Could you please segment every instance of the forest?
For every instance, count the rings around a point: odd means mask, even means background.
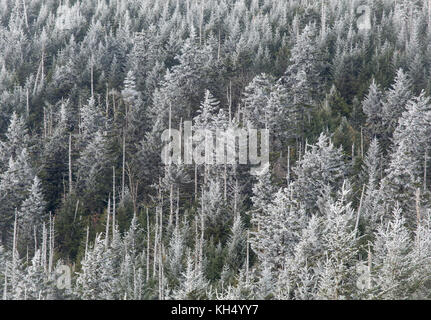
[[[431,299],[431,0],[0,0],[0,297],[5,300],[397,300]],[[261,129],[269,130],[269,167],[260,174],[251,174],[252,163],[210,163],[162,162],[163,132],[183,129],[188,121],[194,130]]]

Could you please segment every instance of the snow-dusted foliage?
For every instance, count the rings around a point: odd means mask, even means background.
[[[431,101],[431,0],[364,1],[346,0],[208,0],[94,1],[0,0],[0,297],[5,300],[84,299],[94,300],[191,299],[431,299]],[[264,139],[268,138],[268,164],[258,169],[250,156],[244,161],[239,152],[265,157]],[[161,159],[179,151],[182,157],[166,164]],[[366,6],[370,14],[360,16],[359,5]],[[164,148],[169,143],[178,143],[171,152]],[[254,137],[261,143],[256,146],[251,143]],[[224,143],[233,136],[235,143]]]

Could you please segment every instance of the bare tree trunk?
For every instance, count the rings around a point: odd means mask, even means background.
[[[204,0],[201,0],[201,4],[200,21],[200,27],[199,25],[200,33],[200,45],[202,45],[203,37],[203,17],[204,7],[204,3],[203,5]]]
[[[51,107],[50,110],[49,125],[49,136],[52,136],[53,134],[53,112]]]
[[[42,87],[44,83],[44,62],[45,54],[44,49],[45,51],[44,45],[42,49],[41,66],[41,74],[40,87]]]
[[[203,189],[202,192],[202,204],[201,221],[201,233],[200,246],[199,259],[199,263],[200,267],[203,259],[203,252],[204,234],[204,227],[205,229],[204,222],[205,214],[204,210],[203,195]]]
[[[132,171],[128,163],[126,163],[127,168],[127,172],[129,180],[129,186],[130,194],[132,198],[134,215],[137,215],[138,203],[137,205],[138,192],[139,182],[137,181],[135,182]]]
[[[29,90],[27,87],[26,92],[26,112],[28,118],[29,116],[30,111],[29,100]]]
[[[362,208],[363,201],[365,192],[365,183],[363,186],[360,202],[357,214],[357,217],[355,225],[355,235],[356,235],[359,224],[360,216]]]
[[[290,185],[290,159],[291,153],[290,146],[288,146],[287,163],[287,187],[291,186]]]
[[[227,165],[225,161],[224,168],[224,201],[228,200],[227,199]]]
[[[198,176],[197,178],[198,171],[197,164],[195,164],[194,179],[195,181],[194,185],[195,185],[194,189],[194,193],[195,201],[197,201],[198,183]]]
[[[424,179],[423,184],[424,192],[426,191],[427,187],[427,157],[428,151],[426,147],[426,149],[424,159]]]
[[[428,0],[428,25],[431,26],[431,0]]]
[[[74,218],[73,223],[75,223],[78,211],[79,205],[79,199],[78,199],[76,204]]]
[[[7,279],[8,278],[7,271],[8,268],[5,268],[4,279],[4,285],[3,296],[3,300],[7,300],[7,290],[8,286]]]
[[[156,210],[156,220],[155,231],[154,240],[153,259],[153,278],[154,278],[156,274],[157,260],[157,255],[158,237],[158,229],[159,231],[158,222],[158,214]]]
[[[182,152],[183,144],[182,146],[183,129],[183,120],[181,117],[180,122],[179,131],[180,135],[179,144],[179,149],[180,151],[179,158],[176,160],[178,164],[182,164],[183,163],[182,154],[183,150]]]
[[[164,248],[162,244],[160,244],[159,253],[159,298],[160,300],[164,300],[164,294],[163,290],[164,286],[164,280],[163,259],[162,259]]]
[[[109,195],[107,211],[106,225],[105,234],[105,249],[108,249],[109,241],[109,232],[110,208],[110,195]]]
[[[227,90],[228,91],[227,95],[229,110],[229,125],[232,121],[232,81],[230,81],[229,86]]]
[[[41,70],[42,66],[40,62],[36,75],[35,82],[33,89],[33,95],[35,95],[37,90],[38,84],[38,80]]]
[[[108,84],[106,84],[106,96],[105,101],[106,99],[105,103],[106,107],[105,111],[106,117],[107,119],[109,116],[109,95]]]
[[[90,67],[91,79],[91,97],[93,100],[94,96],[94,71],[93,60],[93,56],[91,56],[91,63]]]
[[[150,264],[150,226],[149,219],[148,208],[146,208],[147,229],[147,248],[146,267],[146,282],[150,281],[149,280]]]
[[[249,274],[249,230],[247,230],[247,234],[246,251],[246,281],[248,284]]]
[[[69,163],[68,162],[69,168],[69,195],[71,195],[73,190],[72,181],[72,158],[71,154],[72,152],[72,136],[70,132],[69,135],[69,159],[68,157]]]
[[[53,261],[54,253],[53,255],[54,249],[54,224],[55,218],[53,217],[52,216],[50,212],[50,229],[49,248],[49,262],[48,273],[50,274],[52,273]]]
[[[43,120],[44,132],[43,136],[45,140],[47,136],[47,128],[46,113],[46,109],[44,106],[43,111]]]
[[[159,214],[160,215],[159,222],[160,220],[159,229],[160,227],[159,236],[160,242],[162,241],[163,237],[163,200],[164,200],[163,197],[161,187],[161,178],[159,178],[159,200],[160,202],[159,207],[160,205]]]
[[[239,192],[238,184],[238,180],[236,180],[235,185],[234,202],[234,216],[237,217],[238,207],[238,190]]]
[[[116,212],[116,197],[115,192],[116,194],[115,174],[115,168],[113,165],[113,205],[112,222],[112,228],[113,238],[114,236],[115,230]]]
[[[33,231],[34,229],[34,252],[38,251],[37,250],[37,230],[35,225]]]
[[[179,226],[179,212],[180,208],[179,199],[179,187],[177,187],[177,196],[176,213],[175,221],[176,225],[176,230],[178,230]]]
[[[204,185],[208,184],[207,183],[208,175],[208,167],[206,162],[205,161],[204,168]]]
[[[16,260],[17,246],[17,211],[15,208],[15,218],[14,222],[13,239],[13,247],[12,258],[14,264]]]
[[[89,236],[89,227],[87,224],[86,238],[85,251],[84,258],[86,259],[88,252]]]
[[[355,143],[353,143],[352,146],[352,165],[354,163],[355,157]]]
[[[421,191],[420,193],[420,188],[417,188],[416,197],[416,206],[417,222],[417,226],[420,226],[421,224],[421,216],[420,201]]]
[[[368,288],[371,288],[371,275],[372,259],[372,254],[370,246],[370,243],[368,243]]]
[[[218,47],[217,58],[218,62],[220,60],[221,52],[221,31],[219,27],[218,38]]]
[[[126,143],[125,131],[123,128],[123,147],[122,164],[122,199],[124,198],[125,192],[125,157],[126,159],[125,151],[126,147],[125,149]]]
[[[171,184],[170,187],[170,194],[169,199],[170,203],[170,207],[169,224],[169,228],[173,223],[173,184]]]
[[[48,240],[46,225],[45,227],[45,223],[43,223],[42,234],[42,263],[44,268],[44,272],[47,273],[48,270],[47,265],[47,238]]]
[[[196,214],[195,219],[195,264],[198,264],[198,255],[199,245],[199,241],[198,222],[198,217]]]
[[[116,111],[115,98],[115,94],[113,90],[112,92],[113,108],[113,116],[115,122],[116,119]]]
[[[26,6],[25,0],[23,0],[23,13],[24,19],[26,26],[27,30],[29,28],[28,19],[27,11]]]

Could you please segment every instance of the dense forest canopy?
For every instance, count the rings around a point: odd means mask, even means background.
[[[429,159],[431,138],[431,0],[93,0],[89,1],[19,0],[0,0],[0,289],[3,299],[429,299],[431,295],[431,163]],[[181,130],[186,120],[192,122],[193,129],[251,128],[270,130],[270,170],[260,175],[250,174],[250,165],[238,164],[213,165],[177,163],[166,165],[161,161],[162,134],[167,128]]]

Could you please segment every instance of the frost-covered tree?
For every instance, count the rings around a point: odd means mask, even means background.
[[[266,263],[271,270],[277,272],[281,269],[286,256],[292,255],[294,246],[300,240],[301,231],[305,225],[306,214],[304,209],[292,196],[288,189],[281,189],[274,197],[273,201],[264,209],[253,214],[252,222],[255,229],[251,234],[252,236],[250,240],[251,245],[259,260]]]
[[[427,169],[428,147],[430,140],[431,128],[430,124],[431,114],[429,99],[424,92],[419,96],[410,100],[407,106],[407,110],[402,114],[397,128],[394,134],[394,145],[389,164],[386,171],[387,175],[383,182],[386,199],[393,204],[398,200],[404,212],[412,210],[415,205],[411,199],[414,199],[417,189],[426,187],[427,181],[427,177],[426,173]]]
[[[314,37],[315,37],[315,26],[308,24],[297,37],[292,52],[290,60],[290,64],[284,76],[287,84],[291,91],[295,105],[310,105],[316,97],[316,93],[318,92],[319,80],[318,63],[319,55]]]
[[[180,284],[178,288],[174,290],[172,294],[172,298],[178,300],[198,300],[207,299],[211,296],[211,291],[209,286],[209,282],[206,280],[200,265],[195,263],[193,257],[188,253],[186,265],[186,268],[182,275],[180,279]]]
[[[82,106],[80,110],[80,119],[79,127],[81,135],[81,140],[84,145],[88,144],[96,133],[97,132],[104,129],[105,122],[105,118],[99,109],[99,107],[94,98],[90,98],[87,103]]]
[[[274,79],[270,76],[266,74],[262,74],[255,77],[249,85],[245,88],[243,102],[244,106],[244,110],[243,112],[246,118],[254,128],[268,128],[268,117],[271,116],[268,112],[268,105],[273,86],[274,86]]]
[[[80,192],[85,192],[89,204],[104,200],[104,194],[102,193],[112,189],[105,184],[112,179],[111,178],[110,174],[112,170],[109,164],[110,160],[107,150],[107,139],[103,132],[97,131],[92,139],[85,148],[82,153],[80,158],[78,159],[79,167],[77,174],[77,184]]]
[[[353,297],[356,290],[356,283],[355,274],[352,269],[357,258],[358,250],[357,240],[354,225],[355,215],[350,203],[346,203],[346,197],[350,190],[345,190],[343,185],[340,196],[335,203],[331,200],[325,203],[325,220],[322,232],[322,244],[324,252],[322,263],[318,272],[319,281],[317,297],[324,299],[348,299]]]
[[[387,133],[390,138],[398,125],[398,120],[406,109],[408,101],[412,98],[411,86],[410,81],[407,76],[402,69],[399,69],[394,80],[393,84],[388,91],[385,92],[385,98],[383,102],[382,109],[383,119],[385,128]]]
[[[429,98],[431,90],[431,13],[429,0],[370,1],[371,16],[356,12],[359,1],[318,0],[314,1],[236,0],[200,1],[88,1],[0,0],[0,245],[0,293],[3,299],[162,299],[166,298],[271,299],[430,299],[430,158],[431,116]],[[199,129],[268,129],[270,133],[270,170],[251,178],[249,165],[161,163],[162,133],[168,128],[184,131],[191,120],[194,133]],[[76,268],[72,274],[73,292],[56,288],[55,266],[65,263]],[[186,141],[181,140],[181,151],[186,151]],[[49,226],[42,223],[50,212]],[[192,148],[202,145],[196,138]]]
[[[384,224],[379,227],[373,247],[374,251],[372,263],[372,287],[376,290],[375,295],[381,299],[405,299],[410,297],[415,284],[411,283],[411,275],[414,269],[411,259],[411,253],[412,245],[411,236],[405,224],[406,220],[401,216],[402,212],[400,208],[396,207],[393,213],[393,218],[388,224]]]
[[[44,269],[44,266],[42,262],[42,254],[41,250],[37,250],[34,255],[33,259],[31,261],[31,265],[27,267],[26,272],[23,276],[19,281],[17,285],[21,296],[20,299],[31,300],[42,300],[49,299],[53,288],[54,287],[52,283]]]
[[[246,261],[247,257],[246,256],[247,252],[246,247],[248,245],[246,231],[240,215],[238,215],[234,220],[231,230],[231,234],[227,246],[228,251],[227,253],[226,262],[230,269],[235,271],[240,269]]]
[[[28,192],[33,182],[34,174],[31,165],[27,149],[23,149],[16,159],[10,158],[7,171],[0,175],[0,194],[1,200],[0,229],[2,236],[1,238],[3,245],[9,244],[8,242],[11,238],[11,231],[16,210],[20,208],[23,202],[27,198]]]
[[[124,88],[121,92],[122,97],[126,106],[127,123],[128,135],[128,142],[133,146],[139,142],[143,134],[151,129],[148,121],[147,114],[144,102],[141,93],[137,90],[136,83],[136,79],[133,72],[129,71],[124,81]]]
[[[293,184],[294,195],[300,202],[304,203],[307,212],[311,213],[317,209],[317,200],[325,191],[328,187],[333,191],[338,190],[342,185],[346,174],[347,166],[344,161],[344,157],[341,150],[335,147],[328,136],[322,133],[319,138],[316,144],[306,148],[305,153],[302,158],[298,161],[294,170],[296,178]]]
[[[42,188],[40,180],[36,175],[28,192],[28,196],[21,206],[18,212],[19,228],[19,240],[31,253],[34,247],[41,243],[43,224],[47,222],[46,203],[43,197]]]
[[[82,299],[101,300],[119,298],[112,294],[118,287],[118,283],[116,282],[115,273],[113,267],[113,259],[110,259],[110,251],[105,250],[104,238],[103,240],[100,233],[96,238],[94,245],[86,254],[82,263],[82,268],[76,279],[76,285],[74,289],[76,295]]]
[[[30,144],[30,138],[23,117],[20,117],[14,112],[11,117],[10,123],[6,135],[6,140],[0,142],[0,156],[1,168],[2,172],[7,168],[8,162],[11,156],[15,159],[21,153],[24,148],[29,148]]]
[[[376,83],[374,79],[371,84],[367,95],[362,103],[362,107],[363,111],[367,117],[367,127],[369,131],[369,135],[372,137],[380,137],[383,131],[383,105],[382,107],[383,99],[383,95],[380,89]]]
[[[383,173],[381,149],[377,138],[374,138],[371,143],[365,158],[362,170],[363,174],[363,195],[361,195],[361,199],[360,208],[358,208],[361,221],[364,221],[363,227],[365,228],[367,233],[370,234],[375,231],[377,227],[385,215],[385,211],[383,197],[382,189],[380,186],[380,179]]]
[[[321,86],[319,68],[319,56],[315,39],[315,26],[309,23],[300,34],[296,38],[295,44],[292,50],[289,65],[281,81],[285,84],[291,101],[292,109],[291,111],[295,126],[297,129],[297,133],[301,138],[305,133],[304,121],[310,113],[310,107],[316,104]]]
[[[424,65],[424,58],[423,51],[422,47],[420,43],[421,39],[420,31],[421,27],[419,21],[416,20],[411,23],[410,31],[411,35],[409,40],[406,44],[406,53],[408,72],[409,76],[412,80],[412,85],[416,93],[420,93],[424,85],[426,73],[423,67]]]
[[[210,180],[208,183],[208,187],[203,190],[201,200],[200,198],[201,207],[199,210],[200,215],[199,220],[204,219],[204,225],[206,230],[216,235],[220,235],[222,230],[227,226],[232,217],[228,211],[227,205],[223,198],[222,187],[221,182],[217,180]]]
[[[153,120],[153,131],[165,130],[168,126],[169,114],[169,110],[171,110],[171,117],[172,123],[179,123],[181,117],[190,119],[194,110],[199,106],[199,102],[206,88],[205,73],[208,69],[210,62],[212,58],[209,46],[198,47],[196,36],[193,26],[190,31],[190,36],[184,43],[181,49],[181,54],[176,56],[180,64],[167,71],[164,79],[161,84],[160,88],[155,91],[153,97],[153,105],[150,112]]]
[[[273,295],[274,289],[274,283],[273,274],[271,268],[271,266],[265,261],[263,261],[259,277],[259,281],[258,282],[255,290],[255,294],[260,300],[264,300],[271,299]]]
[[[267,170],[264,174],[257,176],[257,180],[253,186],[253,195],[250,199],[253,201],[253,205],[256,210],[260,210],[265,212],[268,210],[268,206],[271,204],[274,194],[276,190],[272,184],[271,179],[271,171]]]
[[[283,299],[290,299],[307,300],[316,299],[318,286],[318,278],[315,270],[318,266],[318,262],[322,255],[322,243],[321,239],[322,223],[322,218],[318,216],[314,215],[308,221],[307,225],[302,229],[299,242],[295,245],[293,255],[285,257],[283,268],[277,279],[276,298]]]
[[[214,129],[224,129],[227,124],[227,116],[222,108],[220,108],[220,102],[216,99],[214,97],[209,90],[206,90],[204,99],[196,113],[198,113],[194,119],[193,129],[197,130],[200,129],[205,129],[209,130]]]
[[[184,261],[184,253],[185,241],[183,231],[178,228],[176,228],[172,234],[169,245],[168,254],[169,259],[167,264],[167,268],[174,281],[177,281],[183,271]]]
[[[429,210],[421,215],[419,224],[415,232],[414,237],[412,252],[411,251],[412,263],[414,269],[411,277],[415,286],[414,293],[411,295],[416,299],[429,299],[430,297],[428,290],[426,289],[431,273],[430,264],[431,254],[430,256],[431,244],[431,226],[430,213]]]

